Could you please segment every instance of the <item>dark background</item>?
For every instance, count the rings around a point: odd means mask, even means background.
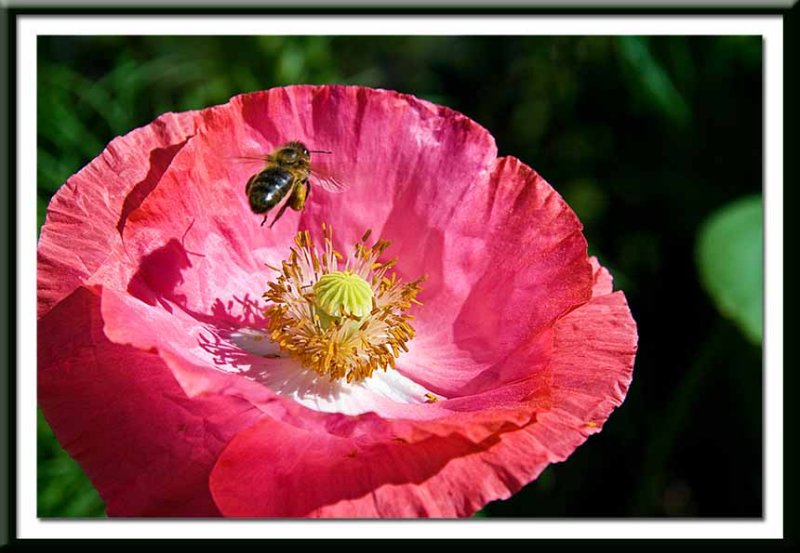
[[[760,517],[762,513],[762,354],[760,337],[745,334],[736,322],[721,315],[698,274],[697,240],[704,223],[719,209],[740,198],[762,194],[762,39],[758,37],[594,37],[40,37],[38,47],[38,193],[40,225],[50,197],[69,176],[95,157],[112,138],[147,123],[163,112],[196,109],[223,102],[238,93],[297,83],[344,83],[394,89],[455,108],[487,128],[495,137],[501,155],[514,155],[536,169],[561,193],[582,219],[591,251],[613,272],[616,288],[625,290],[641,337],[629,396],[604,427],[565,462],[553,465],[512,499],[488,505],[479,516],[628,517]],[[56,442],[40,414],[38,433],[38,514],[44,517],[103,516],[103,504],[81,471]],[[739,266],[743,278],[761,271],[760,266]]]

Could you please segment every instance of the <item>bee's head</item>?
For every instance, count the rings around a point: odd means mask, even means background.
[[[308,163],[310,157],[308,148],[301,142],[297,141],[293,141],[286,144],[279,148],[275,155],[275,160],[279,163],[285,165],[302,165]]]

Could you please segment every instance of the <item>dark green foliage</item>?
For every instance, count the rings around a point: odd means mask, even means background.
[[[38,410],[37,427],[38,470],[37,481],[38,494],[37,501],[37,514],[41,517],[96,517],[104,515],[104,505],[98,494],[80,468],[58,444],[41,412]]]
[[[762,41],[757,37],[153,37],[44,37],[39,39],[39,207],[41,224],[48,199],[67,178],[95,157],[112,138],[145,124],[163,112],[196,109],[223,102],[238,93],[296,83],[348,83],[400,90],[452,107],[484,125],[496,138],[501,155],[514,155],[539,171],[568,201],[583,221],[591,252],[613,271],[617,287],[625,291],[639,327],[640,343],[633,386],[623,407],[613,414],[602,433],[590,439],[565,463],[554,465],[512,499],[487,505],[481,516],[742,516],[759,517],[762,512],[761,350],[719,314],[701,286],[695,264],[695,242],[702,223],[714,210],[742,196],[760,194],[762,181]],[[56,444],[42,419],[39,426],[39,515],[44,516],[99,516],[104,506],[77,466]]]

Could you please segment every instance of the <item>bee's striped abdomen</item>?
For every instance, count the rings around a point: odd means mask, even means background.
[[[291,188],[293,183],[293,178],[291,174],[278,168],[268,168],[254,176],[249,180],[246,186],[246,191],[251,209],[256,213],[264,213],[279,203],[286,195]]]

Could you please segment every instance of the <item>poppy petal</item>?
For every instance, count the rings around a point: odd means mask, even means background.
[[[39,344],[38,397],[40,406],[61,445],[79,462],[106,503],[108,515],[145,516],[217,516],[218,512],[210,496],[206,483],[212,466],[223,446],[235,432],[257,420],[258,414],[248,402],[228,396],[187,397],[165,364],[157,355],[110,342],[103,333],[99,296],[85,288],[78,288],[46,314],[39,322]]]
[[[37,312],[40,317],[79,286],[99,268],[109,256],[109,252],[121,246],[120,235],[128,216],[157,185],[175,156],[195,132],[196,111],[176,114],[170,113],[163,115],[150,124],[112,141],[100,155],[72,177],[59,189],[48,206],[46,222],[41,231],[37,252],[38,294]]]
[[[398,240],[407,245],[397,253],[406,274],[427,271],[429,277],[420,298],[424,306],[415,312],[418,336],[410,345],[411,352],[402,359],[400,369],[425,386],[446,396],[473,394],[493,385],[525,376],[540,362],[546,360],[547,336],[542,334],[558,317],[591,298],[592,268],[586,257],[586,243],[579,220],[565,202],[541,176],[514,158],[503,158],[496,161],[489,179],[469,189],[457,211],[443,230],[428,229],[429,239],[412,240],[401,236]],[[506,370],[500,379],[486,379],[487,374],[498,376],[496,364],[505,362],[518,347],[538,341],[537,348],[528,347],[527,366],[520,372]]]

